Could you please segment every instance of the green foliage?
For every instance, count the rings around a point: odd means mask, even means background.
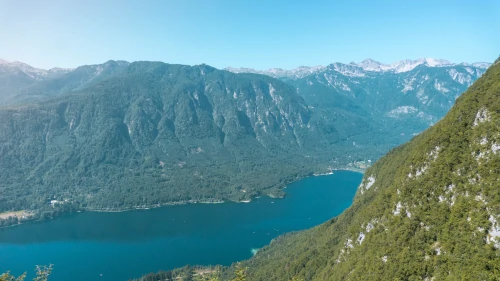
[[[53,265],[45,266],[41,266],[37,265],[35,269],[36,276],[32,279],[35,281],[47,281],[50,274],[51,274]],[[25,277],[26,277],[26,273],[24,273],[20,276],[16,278],[16,277],[11,275],[9,274],[11,273],[7,272],[0,275],[0,281],[24,281]]]
[[[32,280],[37,281],[47,281],[51,273],[52,273],[53,266],[52,264],[48,266],[41,266],[37,265],[35,270],[36,274],[36,277]]]
[[[11,275],[9,274],[11,273],[7,272],[0,275],[0,281],[23,281],[25,279],[26,275],[26,273],[25,273],[20,276],[16,278],[16,277]]]
[[[247,276],[247,272],[248,268],[246,267],[242,267],[239,263],[236,267],[235,274],[234,272],[235,276],[231,281],[245,281]]]
[[[157,273],[151,273],[144,276],[138,279],[131,280],[133,281],[153,281],[160,280],[169,281],[178,280],[185,281],[189,280],[198,281],[243,281],[247,280],[247,272],[248,268],[237,265],[233,273],[231,274],[235,275],[231,278],[222,277],[222,271],[226,270],[219,266],[213,267],[196,267],[186,266],[182,268],[169,271],[161,271]]]

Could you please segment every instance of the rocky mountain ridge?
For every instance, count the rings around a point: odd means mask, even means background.
[[[277,78],[295,79],[299,79],[309,75],[321,72],[326,68],[334,69],[344,75],[349,76],[362,76],[364,72],[391,72],[398,73],[411,71],[418,66],[435,67],[440,67],[459,66],[479,68],[485,70],[492,64],[484,62],[466,63],[453,63],[447,60],[442,59],[424,58],[413,60],[408,59],[398,61],[392,64],[386,64],[370,59],[366,59],[359,63],[352,62],[348,64],[338,62],[330,64],[326,66],[315,66],[311,67],[307,66],[300,66],[297,68],[288,70],[279,68],[275,68],[267,70],[258,70],[250,68],[242,68],[228,67],[224,69],[236,73],[253,73],[262,74]]]

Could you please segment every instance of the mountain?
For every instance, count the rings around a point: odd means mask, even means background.
[[[429,58],[422,58],[424,59],[410,60],[402,60],[397,62],[393,64],[383,64],[377,61],[371,59],[367,59],[357,64],[351,64],[362,68],[363,70],[368,71],[376,71],[374,72],[388,71],[398,73],[410,71],[416,67],[421,65],[429,67],[435,67],[452,66],[456,65],[446,60]]]
[[[405,144],[394,149],[367,170],[351,207],[339,216],[313,229],[279,237],[262,249],[251,259],[242,263],[240,267],[248,267],[248,280],[496,280],[500,272],[500,65],[498,61],[459,98],[448,114],[435,125]]]
[[[0,105],[18,104],[29,102],[35,102],[62,95],[68,94],[90,86],[106,79],[117,73],[126,67],[130,63],[123,61],[109,61],[103,64],[81,66],[75,69],[69,69],[53,68],[49,70],[36,69],[26,64],[18,62],[2,64],[0,62],[0,73],[4,73],[3,81],[0,85],[8,85],[4,89],[0,88]]]
[[[14,97],[20,89],[34,84],[41,80],[53,78],[71,71],[70,69],[55,68],[48,70],[38,69],[21,62],[11,62],[0,59],[0,105]]]
[[[17,61],[12,62],[0,59],[0,71],[4,73],[18,73],[18,74],[22,73],[31,78],[35,80],[40,80],[57,76],[72,71],[72,69],[62,68],[53,68],[48,70],[36,68],[29,65],[25,63]]]
[[[309,104],[320,107],[329,107],[329,102],[335,100],[335,96],[341,95],[351,99],[374,117],[382,122],[383,126],[393,128],[400,133],[411,135],[418,133],[439,120],[450,109],[456,98],[484,73],[485,69],[461,65],[432,67],[420,65],[408,71],[402,72],[388,72],[366,71],[359,66],[332,64],[322,71],[306,77],[288,82],[296,87],[300,93]]]
[[[263,71],[256,70],[251,68],[240,68],[228,67],[224,69],[234,73],[254,73],[258,74],[267,75],[275,78],[279,78],[298,79],[317,72],[325,68],[324,66],[315,66],[311,67],[305,66],[301,66],[291,70],[287,70],[279,68],[275,68]]]
[[[86,66],[26,88],[25,97],[41,93],[47,98],[37,102],[13,104],[0,108],[0,211],[25,209],[40,211],[42,217],[49,217],[60,211],[80,209],[115,210],[199,201],[246,200],[261,195],[283,196],[281,189],[286,183],[319,171],[326,172],[329,167],[343,167],[359,159],[360,152],[365,150],[364,157],[376,157],[385,150],[366,143],[362,148],[352,144],[348,138],[371,130],[369,125],[362,117],[350,118],[350,124],[356,125],[349,131],[342,118],[348,118],[341,112],[326,122],[313,112],[292,87],[279,80],[267,76],[254,74],[236,74],[203,65],[193,66],[171,65],[158,62],[138,62],[132,63],[108,62],[100,66]],[[54,199],[58,204],[48,204]]]

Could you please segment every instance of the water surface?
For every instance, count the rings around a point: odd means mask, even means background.
[[[94,280],[103,281],[126,280],[153,271],[166,270],[190,264],[199,264],[203,265],[218,264],[229,265],[233,262],[252,257],[252,249],[257,249],[269,243],[274,238],[286,232],[305,229],[319,224],[339,214],[351,204],[363,174],[347,171],[337,171],[332,175],[307,178],[289,185],[286,189],[286,199],[258,198],[249,203],[195,204],[172,206],[156,209],[115,213],[85,212],[62,216],[53,220],[26,224],[17,227],[0,229],[0,273],[9,270],[17,275],[28,270],[28,281],[32,278],[35,265],[54,264],[54,270],[49,281],[85,281]]]

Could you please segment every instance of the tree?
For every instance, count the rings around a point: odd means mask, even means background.
[[[46,281],[48,280],[48,276],[51,274],[53,265],[51,263],[48,267],[46,266],[41,266],[37,265],[35,270],[36,272],[36,277],[32,280],[37,281]]]
[[[16,278],[15,276],[11,275],[10,276],[10,272],[7,272],[0,275],[0,281],[23,281],[26,275],[26,273],[24,273],[20,276]]]
[[[50,266],[41,266],[37,265],[35,269],[36,275],[36,277],[32,279],[35,281],[46,281],[48,280],[48,276],[51,274],[52,270],[52,264],[48,265]],[[26,272],[16,278],[15,276],[11,275],[9,271],[6,272],[1,275],[0,276],[0,281],[24,281],[24,280],[26,276]]]
[[[247,267],[241,267],[241,265],[238,265],[236,271],[235,269],[235,273],[236,277],[230,281],[245,281],[246,279]]]

